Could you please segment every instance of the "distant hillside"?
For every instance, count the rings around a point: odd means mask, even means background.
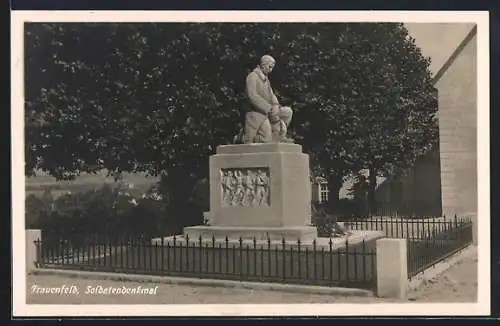
[[[37,195],[41,195],[45,189],[49,188],[56,197],[69,191],[73,193],[88,191],[102,187],[105,184],[115,185],[117,184],[113,178],[106,176],[107,171],[103,171],[95,175],[84,175],[78,176],[75,180],[67,181],[58,181],[54,178],[45,174],[41,173],[34,177],[26,178],[26,182],[25,187],[26,191],[26,195],[32,194]],[[128,191],[134,196],[139,196],[151,187],[159,179],[143,174],[124,173],[123,180],[132,187]]]

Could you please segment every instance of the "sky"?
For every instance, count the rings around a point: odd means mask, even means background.
[[[416,44],[422,49],[424,56],[432,58],[430,68],[434,75],[443,65],[448,59],[456,48],[474,26],[474,24],[466,23],[405,23],[406,26],[410,34],[415,40]]]

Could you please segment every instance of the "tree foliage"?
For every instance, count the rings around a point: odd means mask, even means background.
[[[213,154],[216,146],[229,143],[243,123],[243,91],[246,74],[255,67],[261,54],[269,53],[278,60],[271,81],[281,102],[293,108],[292,134],[311,157],[311,165],[339,184],[342,178],[365,168],[382,175],[410,166],[417,156],[425,152],[437,135],[435,117],[436,105],[430,80],[429,65],[402,24],[386,23],[304,24],[292,23],[240,24],[218,23],[140,23],[129,24],[107,23],[31,23],[26,25],[26,172],[29,176],[35,169],[47,170],[57,178],[69,178],[81,172],[92,172],[105,168],[113,172],[128,171],[146,171],[153,175],[163,175],[168,189],[174,190],[179,198],[187,197],[195,181],[207,176],[208,155]]]
[[[113,186],[105,184],[101,187],[93,190],[62,194],[63,195],[52,197],[49,191],[43,196],[38,197],[32,194],[26,197],[26,224],[27,228],[43,229],[44,241],[52,241],[67,240],[73,245],[82,245],[87,240],[97,235],[104,235],[110,239],[116,240],[122,236],[135,238],[140,237],[149,238],[172,233],[178,233],[182,227],[179,220],[169,218],[168,205],[168,198],[162,197],[155,185],[140,198],[134,197],[124,185]]]

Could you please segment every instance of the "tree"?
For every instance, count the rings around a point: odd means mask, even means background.
[[[361,62],[365,61],[371,63],[365,66],[361,64],[355,66],[361,69],[355,74],[359,91],[355,90],[358,95],[353,115],[358,119],[353,138],[349,140],[355,145],[349,151],[355,156],[358,167],[369,169],[369,184],[368,199],[370,214],[375,210],[375,199],[376,177],[394,175],[411,166],[419,156],[425,154],[436,141],[438,132],[436,115],[437,103],[431,81],[431,74],[429,68],[429,59],[423,57],[420,50],[409,36],[407,31],[402,25],[382,24],[375,27],[366,25],[355,25],[349,43],[353,45],[352,51]]]
[[[27,175],[38,167],[61,179],[70,178],[82,172],[92,172],[105,168],[114,173],[125,171],[146,171],[154,175],[163,175],[164,189],[170,189],[177,198],[173,203],[181,202],[188,197],[194,182],[207,174],[207,157],[220,144],[227,144],[240,127],[234,121],[242,121],[241,98],[245,74],[252,68],[258,53],[263,51],[262,45],[257,46],[266,30],[261,31],[256,25],[194,24],[28,24],[25,51],[29,54],[26,67],[27,121],[31,121],[27,129]],[[242,40],[230,37],[234,34],[243,36]]]
[[[368,169],[370,188],[368,196],[371,210],[375,203],[374,193],[377,175],[388,176],[410,167],[418,156],[426,153],[437,138],[437,125],[436,120],[437,102],[434,96],[429,67],[430,59],[424,57],[403,24],[387,23],[357,23],[353,24],[309,24],[301,26],[299,34],[288,33],[288,27],[284,27],[279,39],[280,48],[279,58],[288,58],[280,72],[281,94],[293,100],[295,109],[294,126],[297,135],[312,158],[312,163],[328,177],[331,193],[338,193],[344,177],[356,175],[361,169]]]
[[[117,24],[111,23],[26,24],[26,159],[26,172],[29,176],[35,169],[43,169],[58,178],[70,178],[82,172],[92,172],[105,168],[112,173],[145,171],[162,177],[162,187],[171,193],[170,205],[178,205],[179,212],[188,205],[188,199],[195,182],[208,176],[208,157],[218,145],[230,143],[243,123],[243,89],[245,76],[257,63],[262,54],[269,53],[279,60],[271,82],[282,103],[295,109],[291,128],[293,135],[311,157],[311,163],[328,177],[332,193],[342,185],[343,178],[365,167],[380,174],[410,164],[416,153],[424,149],[433,134],[428,133],[435,109],[430,101],[428,65],[401,24],[305,24],[289,23],[243,24],[215,23],[206,24],[180,23]]]

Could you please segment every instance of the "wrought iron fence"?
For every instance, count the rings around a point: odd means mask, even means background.
[[[383,217],[375,218],[375,217],[360,219],[354,219],[344,222],[345,227],[349,230],[355,230],[360,231],[364,230],[375,231],[382,231],[386,237],[395,238],[403,238],[422,239],[447,237],[458,224],[471,223],[470,218],[459,218],[455,215],[453,218],[441,217],[413,217],[409,218],[403,217]]]
[[[447,258],[471,244],[473,240],[473,226],[470,218],[459,218],[455,215],[452,219],[444,217],[414,218],[373,218],[348,221],[344,224],[348,229],[355,230],[361,230],[382,231],[386,237],[407,239],[407,256],[408,278],[411,278],[430,267]]]
[[[407,255],[408,277],[410,279],[421,272],[456,253],[470,245],[473,239],[473,228],[471,220],[460,220],[447,226],[446,232],[436,233],[428,233],[426,237],[412,238],[407,238]]]
[[[68,248],[67,242],[63,242],[47,244],[42,241],[35,241],[38,251],[38,268],[56,268],[161,275],[246,281],[290,283],[329,286],[336,286],[374,289],[376,282],[376,258],[374,241],[364,241],[353,244],[343,239],[333,238],[305,243],[285,241],[258,240],[200,239],[193,240],[183,237],[172,237],[149,243],[134,240],[123,242],[100,239],[94,242],[88,242],[82,246]]]

